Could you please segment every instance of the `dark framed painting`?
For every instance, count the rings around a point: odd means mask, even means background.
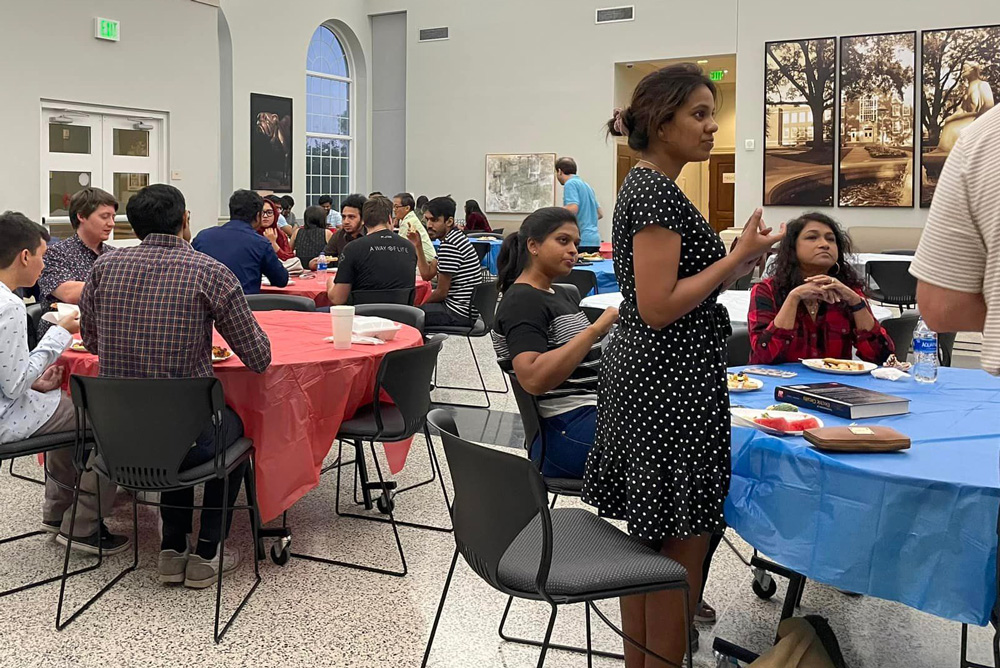
[[[268,190],[278,193],[288,193],[292,192],[293,164],[292,129],[292,99],[255,93],[250,94],[250,152],[251,190]]]
[[[838,203],[840,207],[912,207],[914,203],[915,66],[916,32],[900,32],[844,37],[840,40],[839,186]]]
[[[832,37],[765,43],[764,114],[764,158],[763,201],[764,205],[833,206],[836,54],[836,39]]]
[[[922,74],[921,121],[920,207],[929,207],[944,162],[962,130],[995,105],[1000,92],[1000,25],[922,31],[921,70]]]

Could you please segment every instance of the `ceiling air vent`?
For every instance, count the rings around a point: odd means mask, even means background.
[[[616,22],[632,21],[635,19],[634,12],[634,5],[620,7],[600,9],[596,9],[596,24]]]
[[[449,40],[449,27],[439,27],[437,28],[428,28],[419,30],[419,42]]]

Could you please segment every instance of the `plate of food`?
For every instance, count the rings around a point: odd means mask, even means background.
[[[233,356],[233,352],[224,346],[216,346],[212,345],[212,362],[217,363],[225,361]]]
[[[604,260],[604,257],[599,254],[601,253],[580,253],[578,256],[579,259],[584,260],[590,262],[599,262]]]
[[[764,384],[762,381],[750,377],[743,371],[738,373],[731,373],[727,374],[728,388],[731,393],[739,393],[760,390]]]
[[[748,426],[772,435],[785,436],[801,436],[805,430],[823,427],[824,423],[814,415],[800,412],[797,407],[790,404],[775,404],[764,410],[734,407],[730,409],[733,423],[739,426]]]
[[[85,353],[89,352],[81,340],[74,340],[68,349],[77,352]]]
[[[901,371],[907,371],[913,366],[908,362],[900,362],[894,353],[883,363],[882,367],[898,369]]]
[[[833,358],[802,359],[802,364],[814,370],[826,373],[846,375],[862,375],[869,374],[873,369],[878,368],[876,364],[868,362],[853,360],[848,360]]]

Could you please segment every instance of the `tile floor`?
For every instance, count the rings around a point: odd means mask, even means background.
[[[211,640],[214,592],[162,587],[156,581],[157,521],[153,510],[140,508],[140,566],[62,633],[53,630],[58,587],[52,585],[0,599],[0,666],[333,666],[344,667],[419,666],[454,545],[451,535],[401,528],[410,574],[402,580],[294,559],[284,567],[261,561],[262,583],[233,628],[218,647]],[[959,626],[898,605],[867,598],[851,598],[822,585],[808,585],[801,612],[828,616],[851,668],[958,666]],[[536,650],[502,642],[495,633],[506,598],[487,586],[464,563],[458,568],[429,665],[438,668],[535,666]],[[779,614],[785,583],[779,579],[777,596],[762,602],[751,592],[751,573],[724,544],[714,562],[706,597],[720,613],[717,625],[700,625],[702,646],[695,659],[699,668],[715,667],[710,643],[716,634],[760,652],[769,644]],[[332,511],[335,478],[329,473],[320,486],[289,511],[295,550],[393,567],[396,563],[389,527],[336,517]],[[0,587],[8,587],[60,569],[63,551],[52,539],[39,537],[14,545],[0,545]],[[3,535],[34,529],[40,517],[41,487],[9,477],[5,465],[0,480]],[[493,395],[495,413],[465,416],[460,429],[479,429],[483,439],[507,447],[521,438],[512,395]],[[401,518],[440,523],[447,520],[440,492],[428,485],[398,498],[397,512]],[[70,580],[68,598],[77,605],[130,559],[129,553],[111,558],[103,569]],[[540,636],[548,614],[544,604],[516,603],[510,623],[511,632]],[[469,354],[464,342],[448,342],[442,363],[442,382],[462,381]],[[565,609],[558,620],[554,637],[561,642],[583,643],[583,615],[580,609]],[[223,610],[231,610],[250,582],[251,566],[244,562],[227,583]],[[400,477],[402,484],[428,475],[427,458],[417,442],[410,464]],[[972,659],[988,662],[991,636],[985,629],[972,629]],[[586,666],[584,657],[553,651],[545,665],[555,668]],[[245,516],[236,518],[230,544],[246,551],[250,532]],[[124,496],[109,524],[117,531],[127,530],[131,516]],[[595,647],[620,649],[616,639],[595,620]],[[486,363],[487,381],[497,388],[503,383],[494,365]],[[476,401],[476,395],[439,393],[437,399]],[[481,359],[490,361],[487,341],[478,340]],[[730,536],[745,556],[751,549],[736,536]],[[21,460],[17,470],[32,473],[34,464]],[[601,607],[616,619],[615,603],[608,601]],[[621,666],[620,661],[596,660],[595,666]]]

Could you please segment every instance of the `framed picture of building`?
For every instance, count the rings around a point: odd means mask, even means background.
[[[1000,25],[927,31],[922,32],[921,69],[922,75],[921,126],[920,207],[929,207],[943,165],[960,132],[996,104],[1000,91]]]
[[[838,204],[843,207],[912,207],[914,176],[915,32],[841,37],[840,48],[839,183]]]
[[[764,185],[763,204],[768,205],[833,206],[836,54],[836,39],[832,37],[765,43]]]
[[[292,99],[255,93],[251,93],[250,98],[250,181],[252,190],[268,190],[278,193],[288,193],[292,191]]]

